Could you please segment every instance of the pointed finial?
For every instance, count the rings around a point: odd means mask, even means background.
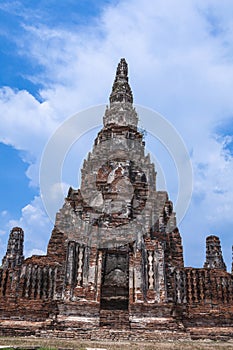
[[[117,67],[116,75],[112,89],[112,92],[110,96],[110,105],[115,102],[126,102],[133,103],[133,97],[131,89],[128,82],[128,66],[126,61],[123,57]]]

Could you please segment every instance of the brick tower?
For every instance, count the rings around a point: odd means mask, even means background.
[[[97,339],[113,329],[121,331],[118,335],[126,339],[155,339],[158,330],[168,337],[181,337],[193,334],[198,335],[197,327],[203,327],[205,337],[210,326],[218,334],[217,328],[225,326],[232,330],[233,320],[233,281],[232,274],[227,272],[222,256],[219,238],[211,235],[207,240],[207,252],[206,263],[202,269],[184,267],[181,237],[178,229],[172,203],[169,199],[167,192],[156,190],[156,172],[149,155],[145,154],[145,144],[142,133],[138,129],[138,116],[133,104],[133,97],[128,78],[128,67],[124,58],[118,65],[110,97],[110,102],[103,117],[103,127],[95,139],[93,148],[83,163],[80,189],[70,188],[64,204],[57,214],[46,256],[34,256],[23,260],[22,238],[19,228],[16,241],[11,234],[6,255],[0,273],[0,309],[3,320],[19,320],[16,328],[7,326],[7,322],[1,321],[0,334],[15,334],[28,332],[36,335],[67,336]]]
[[[4,257],[2,261],[2,268],[4,269],[9,268],[13,268],[16,266],[20,266],[23,262],[24,260],[23,251],[24,233],[22,229],[18,227],[14,227],[11,231],[9,238],[6,255]]]

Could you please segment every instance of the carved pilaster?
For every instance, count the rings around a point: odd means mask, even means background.
[[[134,300],[136,303],[140,302],[139,303],[144,301],[143,294],[143,280],[142,261],[142,253],[141,251],[137,249],[134,253]]]
[[[101,288],[102,272],[102,266],[103,254],[102,250],[99,250],[98,252],[97,269],[97,275],[96,292],[96,301],[100,302],[101,296]]]

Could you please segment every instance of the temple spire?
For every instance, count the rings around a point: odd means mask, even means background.
[[[110,108],[107,106],[103,119],[104,127],[108,127],[111,125],[124,126],[128,126],[132,129],[137,129],[138,119],[137,113],[133,105],[133,95],[130,86],[128,82],[128,66],[125,59],[123,57],[119,63],[117,69],[115,79],[113,84],[112,91],[110,97]]]
[[[128,82],[128,66],[126,61],[123,57],[117,67],[116,75],[112,89],[112,91],[110,97],[110,105],[115,102],[126,102],[133,103],[133,97],[132,92],[130,86]]]
[[[226,271],[226,266],[224,262],[222,254],[221,245],[219,238],[219,237],[211,235],[206,238],[206,261],[204,264],[204,268],[216,269],[220,269]]]

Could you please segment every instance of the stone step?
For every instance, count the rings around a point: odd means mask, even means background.
[[[126,310],[100,310],[100,325],[101,327],[110,328],[117,328],[121,329],[122,328],[127,329],[130,327],[129,322],[129,312]]]

